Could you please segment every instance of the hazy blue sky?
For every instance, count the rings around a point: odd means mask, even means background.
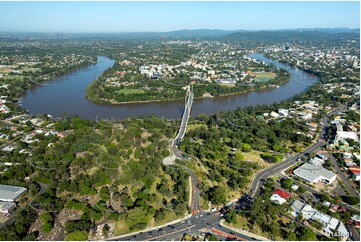
[[[360,10],[359,1],[355,2],[0,2],[0,31],[29,31],[52,32],[113,32],[154,31],[165,31],[183,29],[214,28],[231,30],[238,29],[274,29],[320,27],[342,27],[359,28]]]

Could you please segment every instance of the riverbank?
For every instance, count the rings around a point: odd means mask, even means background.
[[[98,61],[95,65],[91,65],[74,72],[70,75],[65,75],[63,78],[55,79],[57,85],[40,85],[27,90],[23,96],[22,101],[22,107],[29,110],[30,114],[49,114],[56,118],[61,117],[65,114],[69,116],[78,116],[85,119],[94,120],[96,116],[106,119],[116,118],[120,120],[131,117],[154,114],[159,117],[178,119],[180,115],[177,107],[182,106],[184,101],[184,95],[177,95],[177,98],[170,99],[122,102],[106,103],[95,103],[84,95],[85,91],[94,81],[94,76],[101,76],[108,69],[113,66],[114,60],[102,56],[98,56]],[[228,93],[217,95],[211,98],[202,96],[203,92],[213,93],[206,90],[199,91],[192,108],[192,116],[195,117],[201,114],[212,115],[220,111],[229,111],[250,106],[266,104],[270,104],[288,99],[308,89],[309,86],[302,85],[292,81],[295,74],[305,79],[309,80],[308,83],[317,82],[316,78],[304,72],[297,71],[286,66],[282,65],[282,67],[288,68],[290,74],[277,84],[271,81],[265,86],[260,87],[261,83],[254,87],[247,87],[250,89],[239,88],[240,92],[234,93]],[[263,58],[263,61],[275,63],[275,61]],[[197,95],[197,89],[194,89],[195,95]],[[220,91],[225,92],[224,87]]]

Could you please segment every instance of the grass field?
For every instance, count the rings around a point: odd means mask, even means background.
[[[257,79],[258,78],[272,78],[276,77],[276,74],[272,72],[251,72],[249,74],[251,75],[255,75]]]
[[[256,82],[267,82],[275,78],[276,76],[276,74],[272,72],[255,72],[249,71],[251,72],[247,73],[253,76],[255,76]]]
[[[138,89],[122,89],[116,92],[119,94],[140,94],[145,92],[144,90]]]
[[[1,78],[0,77],[0,81],[1,79],[4,80],[22,80],[26,77],[22,76],[5,76]]]

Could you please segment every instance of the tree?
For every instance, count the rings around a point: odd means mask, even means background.
[[[107,224],[106,223],[103,227],[102,232],[105,237],[108,237],[109,229],[110,231],[110,226]]]
[[[236,161],[242,161],[244,158],[243,154],[241,152],[237,151],[235,153],[235,157]]]
[[[244,144],[243,145],[242,150],[245,152],[249,152],[251,149],[251,145],[250,145],[246,143]]]
[[[154,219],[157,221],[155,222],[159,222],[162,221],[165,217],[166,216],[165,211],[163,208],[161,208],[155,212],[155,214]]]
[[[292,184],[293,186],[293,181],[290,179],[282,179],[281,183],[282,187],[287,189],[291,189]]]
[[[210,241],[218,241],[217,237],[211,234],[207,234],[206,237],[207,240]]]
[[[345,202],[346,202],[351,205],[355,205],[359,204],[360,200],[360,199],[359,197],[349,196],[347,198],[346,196]]]
[[[52,229],[53,228],[52,224],[51,224],[48,222],[47,222],[43,224],[42,227],[42,231],[46,233],[49,233]]]
[[[297,191],[299,194],[302,194],[306,192],[306,189],[302,186],[301,185]]]
[[[315,232],[310,228],[308,227],[303,227],[301,230],[301,237],[300,235],[299,240],[304,241],[316,241],[317,239]]]
[[[237,216],[236,211],[232,209],[226,216],[226,219],[225,217],[226,222],[231,223],[235,223],[237,218]]]
[[[290,241],[297,241],[297,237],[295,233],[296,232],[290,231],[287,236],[287,240]]]
[[[148,216],[147,212],[140,207],[136,207],[128,212],[126,216],[126,222],[130,229],[131,230],[136,230],[145,228],[147,224],[148,220]]]
[[[227,200],[225,193],[225,189],[226,188],[217,186],[217,187],[210,188],[208,192],[208,198],[213,204],[217,205],[224,204]]]
[[[321,200],[324,201],[333,202],[332,198],[327,194],[323,193],[321,196]]]
[[[103,201],[105,202],[109,200],[110,198],[109,190],[108,187],[103,187],[99,190],[99,194],[102,200]]]
[[[65,224],[65,231],[70,234],[71,233],[78,231],[89,231],[91,227],[91,221],[86,217],[88,216],[82,215],[85,216],[80,219],[81,220],[67,221]]]
[[[315,228],[319,230],[320,230],[324,227],[322,223],[316,220],[314,220],[310,222],[310,225]]]
[[[268,229],[270,233],[271,233],[274,239],[275,239],[276,236],[280,235],[281,230],[280,229],[279,223],[274,221],[268,226]]]
[[[265,160],[267,162],[271,163],[275,163],[280,159],[275,156],[273,156],[269,154],[261,154],[261,158]]]

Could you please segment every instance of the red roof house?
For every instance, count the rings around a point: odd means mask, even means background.
[[[338,210],[338,211],[343,212],[347,212],[347,209],[344,207],[340,207]]]
[[[349,169],[352,173],[357,174],[361,173],[360,172],[360,167],[358,166],[350,166]]]
[[[337,212],[339,207],[338,205],[334,204],[331,205],[329,210],[332,212]]]
[[[277,189],[274,190],[274,194],[276,194],[285,199],[287,199],[291,197],[291,194],[283,190],[275,188]]]

